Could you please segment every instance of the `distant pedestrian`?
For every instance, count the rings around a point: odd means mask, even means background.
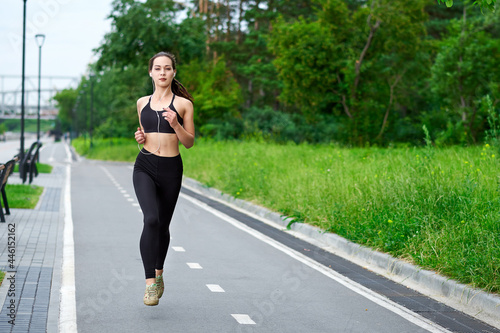
[[[146,289],[144,297],[144,305],[157,305],[164,291],[163,267],[167,253],[170,239],[169,227],[181,187],[183,168],[182,160],[179,151],[179,141],[187,148],[191,148],[194,143],[195,130],[193,119],[193,99],[186,89],[175,77],[177,72],[175,58],[171,53],[161,52],[152,57],[149,62],[149,74],[152,79],[153,87],[153,95],[139,98],[137,102],[137,109],[140,125],[135,133],[136,141],[144,146],[136,158],[133,174],[133,183],[140,206],[144,216],[144,224],[140,242],[140,251],[145,271],[146,283]]]

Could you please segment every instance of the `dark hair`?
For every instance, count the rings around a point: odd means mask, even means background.
[[[171,89],[174,94],[185,98],[191,101],[191,102],[195,102],[192,96],[187,90],[179,81],[174,78],[173,77]],[[164,56],[170,58],[172,62],[173,69],[175,70],[176,68],[176,60],[174,55],[168,52],[163,52],[163,51],[154,55],[149,61],[149,71],[153,70],[153,65],[154,61],[156,58]]]

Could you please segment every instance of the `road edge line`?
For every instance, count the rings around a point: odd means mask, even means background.
[[[71,155],[67,144],[65,144],[66,151],[68,155],[69,162],[66,166],[66,178],[64,194],[64,215],[63,250],[62,279],[60,291],[61,300],[60,305],[59,332],[66,333],[70,333],[77,332],[76,304],[75,281],[74,241],[73,234],[73,226],[71,200]]]

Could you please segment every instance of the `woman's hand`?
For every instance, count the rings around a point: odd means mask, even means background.
[[[169,123],[171,127],[175,130],[176,128],[179,124],[177,120],[177,114],[169,108],[165,108],[163,109],[167,111],[165,112],[163,112],[162,115]]]
[[[135,133],[135,138],[139,145],[140,144],[144,144],[145,140],[145,136],[143,131],[142,131],[140,127],[138,127],[136,132]]]

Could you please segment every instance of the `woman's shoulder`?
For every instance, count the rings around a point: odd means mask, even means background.
[[[140,97],[137,101],[137,106],[138,110],[142,110],[149,100],[150,96],[142,96],[144,97]]]
[[[184,97],[177,95],[176,96],[176,100],[178,100],[179,104],[183,107],[192,107],[193,103],[188,99]]]
[[[139,98],[137,101],[137,103],[138,105],[148,101],[150,97],[150,95],[146,96],[144,96]]]

